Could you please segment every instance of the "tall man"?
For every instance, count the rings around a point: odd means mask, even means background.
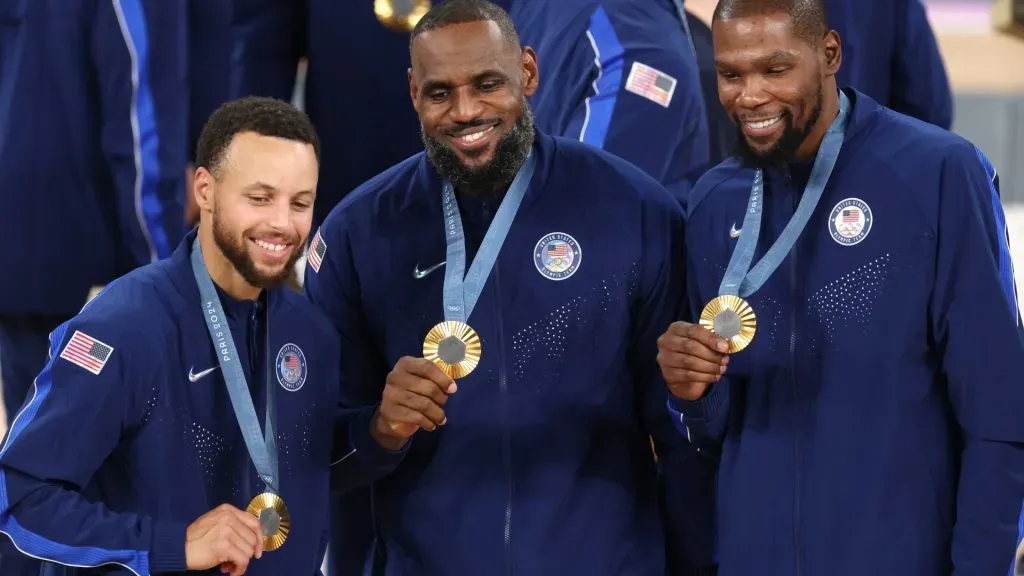
[[[665,548],[650,441],[655,436],[661,458],[690,457],[663,407],[668,397],[654,361],[657,336],[678,312],[677,295],[682,289],[682,213],[662,186],[631,164],[574,140],[551,137],[536,130],[526,100],[538,87],[537,61],[533,50],[521,47],[508,14],[484,0],[450,0],[435,6],[413,30],[409,93],[421,122],[425,151],[379,174],[335,208],[310,243],[305,290],[342,335],[342,392],[345,404],[362,403],[366,437],[352,436],[355,465],[371,454],[377,477],[374,508],[391,575],[492,574],[665,574]]]
[[[720,454],[718,489],[720,575],[733,576],[755,573],[843,576],[868,574],[909,576],[1007,574],[1019,539],[1018,518],[1024,498],[1024,390],[1018,381],[1024,368],[1024,343],[995,171],[973,145],[952,133],[884,108],[858,90],[837,88],[835,77],[843,59],[840,37],[828,29],[820,0],[722,0],[712,24],[722,103],[739,122],[741,153],[710,171],[695,187],[687,234],[688,318],[701,324],[674,323],[660,341],[659,362],[673,395],[671,405],[681,429],[706,454]]]
[[[212,115],[199,140],[194,190],[200,210],[199,230],[189,233],[170,258],[141,268],[113,282],[75,317],[52,332],[50,357],[0,451],[0,529],[26,554],[67,566],[71,574],[146,575],[218,568],[232,574],[317,574],[326,543],[328,479],[336,405],[338,340],[329,324],[299,295],[282,284],[302,250],[310,228],[318,174],[318,141],[311,125],[302,113],[279,101],[252,99],[228,103]]]

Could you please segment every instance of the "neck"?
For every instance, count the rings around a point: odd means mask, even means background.
[[[204,221],[199,227],[198,236],[205,266],[213,282],[222,290],[234,299],[241,300],[256,300],[259,296],[261,289],[250,284],[241,276],[219,248],[213,238],[212,225]]]
[[[796,152],[795,157],[799,159],[809,159],[815,157],[826,134],[839,113],[839,97],[838,88],[834,83],[830,83],[825,89],[825,93],[820,114],[813,128]]]

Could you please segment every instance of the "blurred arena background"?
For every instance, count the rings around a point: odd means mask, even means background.
[[[1024,31],[1019,24],[1013,33],[1009,31],[1012,11],[1011,0],[922,0],[937,36],[955,94],[954,131],[973,141],[985,152],[999,172],[1013,255],[1018,262],[1024,261]],[[686,9],[708,22],[718,0],[685,0]],[[301,106],[303,94],[301,67],[299,83],[296,87],[295,102]],[[0,404],[0,434],[6,430],[7,420]],[[1024,284],[1024,270],[1017,268],[1016,273],[1018,285]],[[1017,22],[1024,22],[1024,14],[1017,14]],[[1016,11],[1024,12],[1018,1]]]

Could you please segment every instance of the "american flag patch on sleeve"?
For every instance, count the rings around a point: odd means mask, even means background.
[[[327,249],[327,245],[323,240],[319,229],[318,229],[311,243],[307,253],[307,260],[314,271],[318,273]]]
[[[665,107],[669,106],[677,83],[676,79],[656,69],[634,60],[626,84],[626,90],[657,103]]]
[[[61,358],[81,367],[95,375],[99,375],[113,351],[114,348],[81,332],[76,330],[60,354]]]

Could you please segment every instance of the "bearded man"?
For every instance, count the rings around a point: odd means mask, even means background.
[[[363,407],[350,436],[352,456],[338,464],[336,474],[350,483],[355,475],[345,468],[375,469],[374,508],[378,538],[389,575],[513,574],[665,575],[666,540],[650,438],[654,436],[659,458],[699,458],[676,433],[664,407],[668,397],[655,360],[658,336],[678,315],[683,289],[683,218],[677,204],[661,185],[636,167],[594,147],[537,132],[526,100],[539,85],[535,51],[522,47],[507,13],[482,0],[451,0],[433,7],[411,34],[410,96],[421,122],[424,151],[372,178],[335,207],[310,243],[304,291],[341,334],[341,394],[344,405]],[[705,543],[711,542],[710,524],[701,524]]]
[[[327,541],[326,507],[334,433],[337,401],[338,341],[332,328],[302,296],[283,284],[302,250],[310,228],[317,183],[319,146],[315,130],[304,115],[283,101],[252,98],[226,103],[211,116],[199,140],[193,190],[201,213],[198,229],[189,233],[168,259],[140,268],[110,284],[77,315],[50,334],[50,356],[0,450],[0,529],[27,555],[63,565],[69,574],[137,575],[194,572],[260,575],[317,574]]]

